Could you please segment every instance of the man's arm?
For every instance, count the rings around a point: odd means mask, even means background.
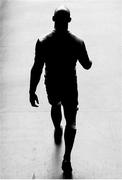
[[[79,49],[78,55],[78,59],[80,63],[84,68],[88,70],[89,69],[91,68],[92,64],[92,63],[89,58],[87,52],[85,45],[85,44],[82,40],[79,45],[78,51]]]
[[[36,94],[35,94],[37,86],[40,80],[41,75],[44,64],[44,60],[42,55],[43,51],[42,53],[43,50],[41,46],[42,46],[41,42],[38,40],[36,44],[35,53],[35,59],[34,64],[31,70],[30,81],[30,88],[29,92],[30,94],[30,99],[31,105],[37,107],[37,104],[36,106],[35,101],[39,104],[38,98]]]

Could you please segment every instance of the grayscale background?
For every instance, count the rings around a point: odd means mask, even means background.
[[[40,104],[39,108],[32,108],[29,102],[29,87],[30,71],[34,61],[34,57],[35,45],[38,38],[42,38],[53,30],[53,23],[51,19],[55,8],[63,4],[67,6],[71,11],[72,21],[69,26],[70,31],[85,41],[89,56],[93,63],[92,68],[88,71],[84,70],[77,62],[78,87],[79,91],[79,109],[77,117],[77,134],[72,154],[73,178],[85,178],[122,178],[122,76],[121,35],[121,22],[122,0],[30,0],[0,0],[0,178],[16,178],[43,179],[47,178],[54,179],[58,179],[63,178],[62,174],[61,165],[64,149],[64,141],[59,149],[55,147],[53,137],[53,127],[50,115],[50,106],[48,103],[44,83],[44,71],[42,77],[37,89],[37,93],[39,98]],[[63,126],[65,126],[65,120],[63,116]]]

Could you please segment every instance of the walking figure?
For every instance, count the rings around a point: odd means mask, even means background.
[[[56,9],[52,18],[54,22],[54,30],[49,34],[42,40],[37,40],[35,51],[35,59],[34,64],[31,70],[30,87],[30,102],[32,106],[37,107],[39,103],[38,97],[35,92],[41,76],[42,70],[45,64],[45,82],[48,99],[51,106],[51,116],[54,126],[54,139],[56,144],[60,144],[62,136],[63,130],[61,123],[62,117],[61,106],[63,106],[64,115],[66,120],[66,124],[64,132],[65,151],[62,163],[62,169],[64,173],[72,173],[71,157],[71,153],[73,146],[76,133],[76,116],[78,108],[78,92],[77,87],[76,64],[78,59],[80,63],[87,71],[91,67],[92,63],[89,59],[86,49],[84,41],[72,34],[68,30],[68,24],[71,20],[69,8],[63,7],[65,8],[60,8]]]

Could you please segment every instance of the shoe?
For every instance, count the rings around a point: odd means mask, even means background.
[[[60,127],[55,129],[54,134],[54,136],[55,144],[60,145],[62,140],[62,137],[63,129],[61,125]]]
[[[64,172],[64,174],[71,174],[72,173],[72,169],[71,162],[66,160],[63,160],[62,165],[62,169]]]

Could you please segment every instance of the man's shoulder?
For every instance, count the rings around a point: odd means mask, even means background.
[[[48,45],[49,40],[49,38],[50,40],[53,35],[53,33],[50,33],[42,37],[39,37],[36,42],[36,48],[40,48],[41,46],[41,48],[45,46],[47,43]]]
[[[46,42],[52,38],[53,36],[53,32],[50,33],[42,37],[38,38],[38,42],[42,43]]]
[[[78,44],[83,44],[85,42],[83,40],[74,34],[70,32],[69,33],[69,34],[72,40]]]
[[[80,38],[74,34],[70,33],[69,32],[70,36],[70,37],[75,44],[79,47],[83,45],[84,43],[83,39]]]
[[[44,44],[42,45],[47,44],[55,37],[56,32],[55,34],[55,31],[52,31],[52,32],[46,35],[41,38],[42,37],[38,38],[37,43],[39,45]],[[83,39],[80,38],[74,34],[68,31],[68,34],[67,34],[70,40],[74,43],[78,45],[82,45],[84,43]]]

